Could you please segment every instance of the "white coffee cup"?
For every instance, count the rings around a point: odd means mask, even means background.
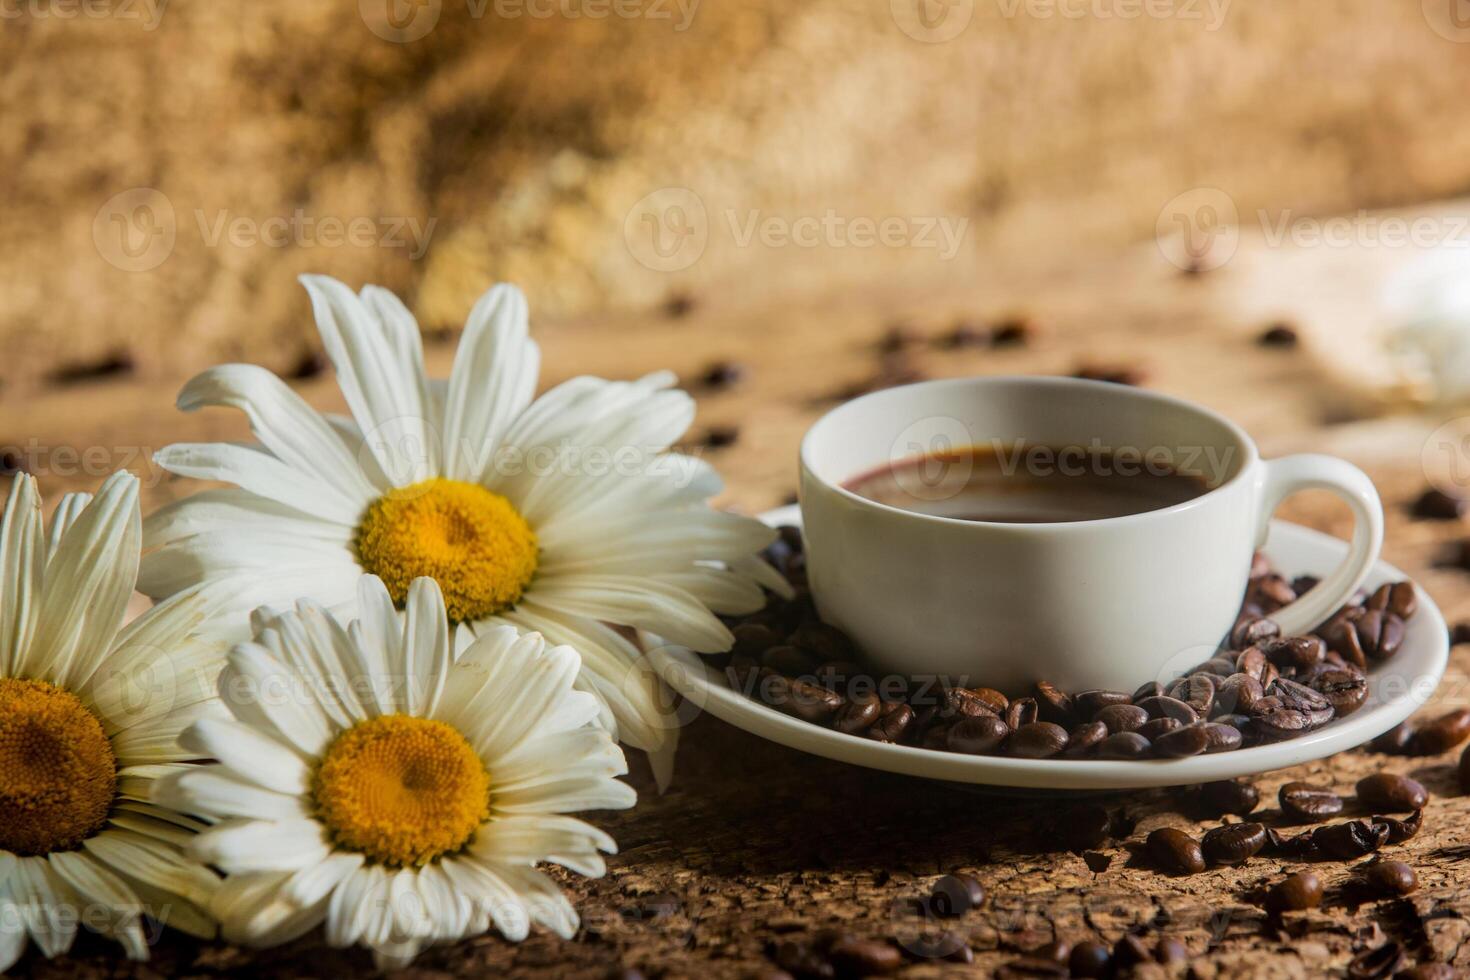
[[[1339,458],[1305,454],[1263,461],[1250,437],[1225,417],[1187,401],[1131,387],[1065,378],[991,377],[933,381],[875,392],[835,408],[816,423],[802,441],[800,493],[811,591],[823,619],[847,631],[878,670],[908,675],[935,675],[1015,693],[1044,678],[1068,690],[1133,688],[1207,660],[1235,622],[1255,550],[1264,542],[1271,514],[1286,495],[1318,487],[1338,493],[1350,506],[1356,523],[1348,556],[1337,569],[1320,569],[1322,583],[1271,616],[1288,636],[1313,629],[1351,596],[1379,555],[1383,510],[1374,486],[1362,471]],[[1019,442],[1048,447],[1098,447],[1173,466],[1206,479],[1211,489],[1179,504],[1120,517],[1057,523],[997,523],[933,516],[876,502],[844,488],[843,483],[886,464],[953,448],[1015,445]]]

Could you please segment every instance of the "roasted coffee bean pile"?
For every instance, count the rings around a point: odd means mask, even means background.
[[[737,641],[722,663],[732,687],[794,717],[858,737],[958,753],[1036,759],[1109,759],[1176,758],[1230,750],[1299,736],[1357,710],[1366,701],[1368,665],[1396,655],[1418,603],[1411,582],[1388,584],[1340,609],[1311,636],[1283,637],[1269,615],[1317,583],[1312,577],[1287,580],[1258,555],[1240,614],[1221,650],[1186,675],[1168,683],[1148,682],[1134,692],[1095,690],[1067,693],[1042,680],[1025,696],[1012,697],[987,687],[960,687],[899,677],[876,678],[858,662],[854,644],[842,631],[819,620],[806,585],[806,565],[800,530],[786,526],[766,556],[797,589],[793,600],[774,599],[757,614],[727,620]],[[1470,711],[1426,725],[1410,739],[1422,752],[1470,737]]]

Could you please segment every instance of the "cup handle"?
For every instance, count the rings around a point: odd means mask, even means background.
[[[1338,458],[1317,454],[1300,454],[1264,461],[1264,476],[1261,483],[1257,538],[1258,548],[1265,540],[1271,515],[1285,498],[1299,491],[1310,489],[1325,489],[1333,492],[1347,502],[1354,515],[1354,529],[1348,555],[1341,564],[1305,595],[1270,615],[1286,636],[1303,634],[1318,626],[1350,598],[1378,557],[1383,537],[1383,514],[1381,502],[1373,483],[1359,468]]]

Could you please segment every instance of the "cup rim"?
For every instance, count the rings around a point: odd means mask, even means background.
[[[1246,477],[1259,457],[1258,447],[1242,427],[1221,413],[1193,401],[1168,394],[1110,382],[1058,376],[988,375],[928,380],[873,391],[835,406],[816,420],[803,435],[799,449],[799,462],[802,471],[825,488],[861,506],[921,521],[972,528],[995,528],[1016,531],[1057,531],[1069,528],[1083,529],[1139,522],[1188,511],[1202,506]],[[924,513],[885,504],[857,494],[819,474],[809,459],[816,432],[828,420],[862,402],[890,397],[899,392],[947,387],[987,387],[999,384],[1093,390],[1104,393],[1108,397],[1167,405],[1202,416],[1222,427],[1243,451],[1243,462],[1232,476],[1199,495],[1172,505],[1125,515],[1076,521],[1015,522],[971,520]]]

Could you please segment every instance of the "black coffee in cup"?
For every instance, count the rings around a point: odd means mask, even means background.
[[[995,446],[969,446],[907,457],[855,476],[841,484],[845,489],[878,503],[935,516],[981,522],[1071,522],[1113,518],[1165,508],[1197,497],[1211,489],[1204,477],[1186,472],[1170,454],[1084,446],[1049,446],[1015,443]]]

